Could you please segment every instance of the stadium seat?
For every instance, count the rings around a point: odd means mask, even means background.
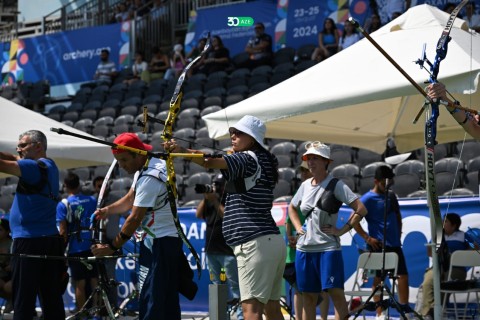
[[[203,82],[201,81],[195,81],[189,80],[184,87],[184,93],[187,93],[191,91],[198,90],[203,91]]]
[[[187,186],[194,187],[196,183],[197,184],[206,184],[210,185],[212,182],[212,177],[209,173],[205,172],[197,172],[199,173],[192,174],[185,182]]]
[[[360,194],[363,194],[367,192],[372,188],[373,188],[374,182],[373,183],[375,171],[378,166],[380,166],[385,165],[390,166],[384,162],[379,161],[377,162],[370,163],[361,168],[360,175],[360,179],[358,185],[358,189],[357,189]]]
[[[295,69],[295,73],[298,74],[312,67],[317,64],[317,62],[312,60],[304,60],[306,61],[302,61],[297,64]]]
[[[288,72],[285,72],[281,73],[274,73],[270,79],[270,85],[273,86],[286,80],[290,78],[291,76],[292,75]]]
[[[114,190],[122,190],[127,191],[131,188],[133,180],[129,177],[123,177],[121,178],[113,179],[110,185],[110,189],[113,191]]]
[[[222,110],[221,106],[217,105],[210,105],[212,106],[205,107],[200,113],[200,117],[202,117],[208,114],[216,112],[220,110]],[[207,135],[208,137],[208,134]]]
[[[145,99],[144,102],[142,106],[140,107],[139,112],[139,113],[143,113],[144,108],[146,107],[148,113],[152,113],[153,115],[157,113],[159,108],[158,109],[158,104],[154,103],[145,103]]]
[[[198,109],[199,107],[199,99],[195,98],[187,98],[189,99],[184,99],[182,102],[182,107],[183,109],[196,108]]]
[[[119,115],[129,114],[135,117],[136,116],[139,114],[139,110],[138,106],[134,105],[129,105],[131,106],[126,106],[121,108],[119,112]],[[143,112],[143,111],[144,110],[140,111]]]
[[[278,50],[274,53],[273,62],[273,66],[277,66],[281,64],[290,62],[291,64],[294,60],[295,54],[295,49],[291,47],[285,47]]]
[[[91,173],[90,169],[86,167],[81,167],[83,168],[78,168],[72,169],[72,172],[77,175],[80,179],[80,180],[85,181],[90,180],[91,174]]]
[[[112,131],[112,127],[104,124],[100,124],[94,126],[91,132],[91,134],[97,137],[107,138],[107,137],[111,135]]]
[[[205,108],[211,106],[220,106],[223,104],[223,100],[221,96],[214,96],[210,97],[207,97],[203,102],[203,107]]]
[[[127,106],[135,105],[137,106],[141,106],[142,102],[142,98],[140,97],[130,97],[130,98],[123,100],[120,104],[120,106],[124,107]]]
[[[297,180],[297,175],[296,170],[290,167],[282,167],[278,169],[279,175],[279,179],[282,179],[286,181],[294,181],[296,178]]]
[[[115,108],[111,108],[111,107],[109,108],[105,108],[100,110],[98,114],[98,118],[109,116],[108,117],[116,118],[117,116],[118,110]]]
[[[244,99],[245,96],[246,97],[249,92],[249,90],[248,86],[244,85],[239,85],[228,89],[227,94],[228,95],[242,95]]]
[[[62,114],[58,113],[50,113],[52,114],[48,113],[50,114],[45,115],[49,118],[56,121],[61,122],[62,122]],[[65,121],[69,121],[72,122],[73,125],[73,121],[67,120]]]
[[[88,110],[92,109],[95,110],[99,110],[102,106],[102,102],[97,100],[96,100],[88,102],[84,107],[83,110]]]
[[[210,90],[205,92],[204,96],[207,98],[207,97],[211,97],[216,96],[221,97],[223,98],[226,94],[227,92],[225,88],[221,87],[217,87],[217,88],[210,89]]]
[[[118,124],[114,126],[111,130],[112,134],[117,135],[127,132],[131,132],[132,130],[132,126],[128,124],[124,123],[120,124]]]
[[[225,80],[228,76],[227,72],[223,71],[217,71],[208,75],[207,80],[207,82],[211,81],[213,79],[220,79]]]
[[[123,83],[118,83],[111,86],[109,91],[110,93],[115,92],[126,92],[128,89],[128,85],[122,82]]]
[[[273,71],[273,75],[279,73],[287,73],[291,75],[293,75],[295,71],[295,65],[291,62],[286,62],[288,63],[283,63],[274,67]]]
[[[80,120],[79,120],[72,126],[75,128],[88,133],[91,133],[93,125],[93,120],[91,119],[85,118]]]
[[[274,199],[284,196],[287,196],[292,194],[291,185],[292,184],[288,181],[281,179],[279,179],[277,184],[275,186],[273,192]]]
[[[476,157],[480,156],[480,142],[475,140],[470,140],[472,141],[466,141],[463,143],[459,143],[456,145],[457,155],[460,156],[460,159],[465,162]]]
[[[249,54],[245,52],[241,52],[233,56],[232,59],[231,59],[236,68],[245,68],[249,60]]]
[[[205,126],[204,128],[203,128],[196,130],[196,137],[199,138],[209,137],[208,130]],[[206,110],[207,109],[209,109],[207,108],[203,110],[202,111],[202,112]]]
[[[95,121],[97,119],[98,115],[98,111],[94,109],[90,109],[82,112],[81,113],[79,117],[81,118],[79,119],[92,119],[90,120]]]
[[[317,46],[313,44],[306,44],[301,46],[300,46],[296,52],[296,59],[299,61],[311,61],[311,57],[313,53],[313,52]]]
[[[259,75],[252,76],[248,81],[248,87],[251,88],[255,85],[259,83],[265,83],[269,84],[269,76],[263,74],[259,74]]]
[[[62,118],[62,121],[67,120],[71,121],[75,123],[79,119],[79,115],[77,111],[69,111],[65,113]]]
[[[144,97],[144,92],[139,90],[129,90],[129,91],[125,93],[123,100],[127,100],[131,98],[136,97],[140,98],[142,101]]]
[[[240,94],[230,94],[225,97],[224,106],[226,107],[237,103],[244,100],[245,96],[246,95]]]
[[[232,79],[239,78],[244,79],[250,76],[251,72],[250,69],[246,68],[236,68],[229,76],[229,78]]]
[[[382,155],[376,153],[369,150],[363,149],[360,148],[356,153],[356,163],[359,167],[363,167],[371,163],[382,161]]]
[[[110,99],[106,101],[105,101],[102,106],[102,109],[113,108],[114,108],[118,109],[120,106],[120,100],[116,99]]]
[[[121,124],[133,125],[134,121],[134,116],[127,114],[123,115],[121,115],[114,120],[114,126],[123,125]]]
[[[399,197],[406,197],[410,194],[421,189],[421,181],[419,175],[415,173],[402,173],[394,176],[394,183],[390,189]]]
[[[268,65],[262,65],[255,68],[251,71],[251,76],[253,77],[257,75],[262,75],[268,77],[270,77],[272,74],[272,67]]]
[[[225,86],[225,79],[227,78],[212,78],[207,81],[204,86],[203,89],[204,92],[207,92],[212,89],[219,88],[224,88]]]
[[[62,115],[67,111],[67,107],[64,105],[57,105],[53,107],[48,111],[48,114],[53,114],[57,113]]]
[[[270,89],[270,83],[266,83],[262,82],[261,83],[257,83],[251,86],[250,89],[250,95],[258,93],[268,89],[269,87]]]
[[[453,175],[451,178],[452,182],[450,189],[453,187],[458,187],[462,186],[463,182],[463,176],[465,173],[465,169],[463,161],[457,158],[453,157],[448,157],[439,160],[435,162],[434,166],[434,170],[437,178],[439,173],[447,172]],[[438,194],[442,194],[444,192],[438,192]],[[453,184],[453,180],[456,182]],[[443,179],[447,179],[446,177]]]
[[[150,94],[143,99],[142,103],[145,104],[153,104],[160,105],[162,101],[162,97],[160,95],[156,94]]]

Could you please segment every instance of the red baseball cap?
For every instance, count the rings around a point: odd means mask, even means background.
[[[143,150],[150,151],[154,148],[152,146],[147,144],[143,143],[135,133],[122,133],[114,139],[113,143],[120,145],[138,149]],[[112,153],[115,154],[126,152],[127,150],[116,148],[112,148]]]

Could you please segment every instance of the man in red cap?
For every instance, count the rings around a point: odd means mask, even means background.
[[[131,209],[131,213],[127,218],[119,234],[109,244],[98,244],[91,250],[97,256],[111,255],[125,244],[137,229],[141,228],[140,256],[139,260],[140,268],[139,281],[140,297],[139,308],[140,314],[139,319],[172,320],[181,319],[181,313],[178,293],[180,289],[181,274],[186,261],[182,248],[182,242],[177,233],[168,199],[166,184],[167,174],[165,161],[160,159],[142,155],[119,148],[112,148],[112,152],[121,167],[130,174],[135,174],[132,186],[126,195],[114,203],[96,211],[97,217],[104,218],[112,214],[120,214]],[[133,133],[123,133],[114,140],[114,144],[148,151],[152,150],[152,146],[145,144]]]

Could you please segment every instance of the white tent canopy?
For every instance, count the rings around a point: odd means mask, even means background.
[[[47,156],[54,159],[58,167],[62,169],[109,164],[113,159],[109,146],[66,135],[60,135],[49,130],[53,127],[65,129],[71,132],[88,136],[93,137],[81,131],[51,119],[31,110],[25,108],[3,98],[0,98],[1,117],[0,122],[0,151],[16,154],[16,146],[18,142],[20,133],[30,130],[41,130],[47,137]]]
[[[367,40],[363,40],[307,70],[279,84],[223,110],[209,114],[204,117],[210,136],[217,139],[226,137],[229,127],[246,114],[255,115],[267,123],[266,137],[302,140],[319,140],[323,142],[350,145],[382,153],[385,149],[387,138],[394,138],[398,151],[405,152],[424,146],[424,117],[416,124],[411,124],[425,100],[389,61]],[[414,63],[421,55],[423,44],[427,43],[427,57],[433,62],[437,42],[449,17],[445,12],[428,5],[420,5],[410,9],[404,14],[371,35],[422,88],[429,75]],[[480,35],[469,31],[465,21],[457,19],[452,30],[447,56],[440,66],[439,78],[463,105],[471,108],[480,107],[480,96],[477,91],[480,69]],[[465,134],[462,129],[441,105],[437,136],[439,143],[461,140]]]

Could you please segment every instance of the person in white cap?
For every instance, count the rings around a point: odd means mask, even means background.
[[[266,130],[264,123],[256,117],[246,115],[229,129],[233,152],[220,158],[212,159],[194,158],[192,161],[205,167],[220,169],[227,182],[226,189],[227,195],[224,214],[223,227],[223,235],[228,245],[232,246],[237,260],[242,307],[245,320],[261,320],[264,312],[268,319],[283,319],[279,301],[281,296],[282,280],[286,257],[286,250],[285,243],[271,214],[271,210],[273,202],[273,190],[278,180],[278,162],[275,156],[267,151],[263,141]],[[164,144],[165,149],[175,152],[201,153],[200,151],[185,149],[172,140]]]
[[[303,320],[311,320],[316,318],[316,306],[319,292],[326,291],[329,295],[335,307],[335,319],[345,319],[348,315],[348,308],[344,293],[344,271],[340,240],[340,236],[350,231],[367,213],[366,208],[349,187],[340,180],[334,179],[328,172],[328,166],[331,161],[329,147],[318,141],[306,143],[306,151],[303,155],[303,160],[306,161],[313,177],[304,181],[289,205],[288,213],[299,236],[297,240],[297,249],[295,261],[298,288],[303,298]],[[342,203],[349,205],[354,211],[353,215],[341,228],[337,228],[338,211]],[[297,210],[300,209],[305,218],[305,222],[302,226]]]

